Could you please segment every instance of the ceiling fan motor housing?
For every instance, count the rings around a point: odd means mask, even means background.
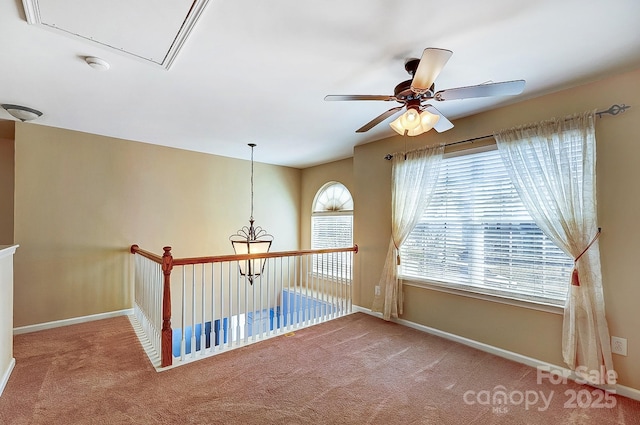
[[[435,89],[435,84],[432,84],[430,88],[426,91],[422,93],[416,93],[411,89],[412,80],[406,80],[397,85],[394,90],[394,97],[401,101],[409,101],[414,100],[429,99],[433,98],[433,96]]]

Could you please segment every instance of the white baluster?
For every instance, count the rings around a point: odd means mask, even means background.
[[[209,329],[209,353],[213,354],[215,350],[216,346],[215,330],[216,322],[216,305],[215,301],[216,299],[215,295],[216,291],[216,269],[215,267],[216,263],[211,263],[211,326]]]
[[[181,342],[180,357],[181,361],[184,361],[186,352],[186,316],[186,270],[185,272],[186,267],[182,265],[182,297],[180,305],[181,305]]]
[[[192,312],[191,323],[191,357],[195,359],[196,351],[196,303],[197,299],[196,294],[196,278],[195,265],[192,265],[191,269],[192,273],[191,296],[192,300],[192,304],[191,308]]]
[[[206,333],[205,335],[206,321],[205,306],[206,290],[205,286],[206,282],[205,271],[205,264],[201,264],[200,267],[202,272],[201,277],[201,292],[200,296],[201,302],[201,309],[200,313],[201,319],[200,347],[200,354],[204,355],[206,351]]]

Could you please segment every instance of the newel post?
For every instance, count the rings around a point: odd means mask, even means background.
[[[172,366],[172,340],[171,317],[171,293],[170,288],[171,278],[171,274],[173,266],[173,258],[171,252],[171,246],[163,247],[164,252],[162,259],[162,268],[164,276],[163,287],[162,323],[161,344],[161,367]]]

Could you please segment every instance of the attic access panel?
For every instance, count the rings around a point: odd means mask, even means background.
[[[151,62],[169,69],[209,0],[91,0],[23,0],[27,22],[81,38]]]

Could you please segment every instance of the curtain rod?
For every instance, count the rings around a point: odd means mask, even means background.
[[[623,104],[621,105],[615,104],[606,110],[600,111],[596,111],[595,114],[601,119],[603,114],[609,114],[614,116],[619,114],[625,111],[631,107],[631,106]],[[494,137],[494,135],[486,135],[454,142],[444,144],[445,147],[450,146],[466,143],[474,142],[475,141]],[[390,161],[393,157],[393,154],[388,154],[383,158]]]

